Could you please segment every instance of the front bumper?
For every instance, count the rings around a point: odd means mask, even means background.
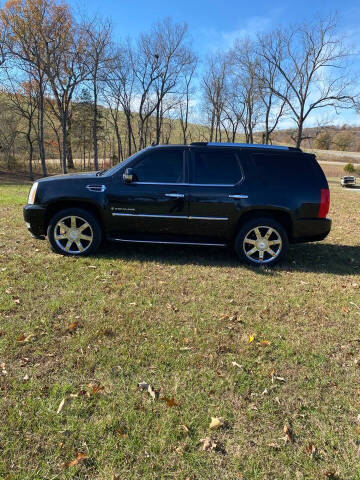
[[[304,219],[298,220],[294,222],[293,235],[293,243],[308,242],[320,241],[324,239],[329,233],[331,229],[332,222],[330,218],[316,218],[314,219]]]
[[[32,204],[27,204],[23,210],[24,219],[27,227],[29,231],[34,238],[40,239],[44,239],[46,234],[46,208],[40,205]]]

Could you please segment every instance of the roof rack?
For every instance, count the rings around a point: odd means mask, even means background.
[[[230,147],[237,146],[235,147],[251,148],[272,149],[283,150],[302,151],[299,149],[300,148],[275,145],[257,144],[240,143],[236,143],[224,142],[225,143],[217,142],[193,142],[189,145],[196,146],[211,146]]]

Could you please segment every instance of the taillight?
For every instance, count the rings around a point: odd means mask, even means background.
[[[321,189],[320,208],[319,206],[318,218],[326,218],[327,215],[329,211],[330,203],[330,194],[329,189]]]

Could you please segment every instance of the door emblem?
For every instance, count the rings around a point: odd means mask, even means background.
[[[115,207],[111,207],[112,212],[113,211],[120,212],[135,212],[135,209],[133,208],[129,208]]]

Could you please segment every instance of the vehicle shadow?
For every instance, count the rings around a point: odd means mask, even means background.
[[[232,268],[246,267],[261,275],[275,275],[282,271],[293,271],[327,273],[338,275],[360,275],[360,246],[354,246],[320,243],[297,244],[290,247],[287,259],[278,265],[271,267],[263,266],[259,268],[245,265],[238,260],[234,252],[230,249],[221,248],[162,245],[120,244],[105,242],[97,254],[100,258],[111,260],[120,259],[128,261],[153,262],[166,265],[191,265]]]

